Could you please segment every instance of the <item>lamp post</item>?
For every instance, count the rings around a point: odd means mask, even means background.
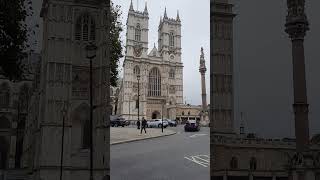
[[[86,56],[90,61],[90,180],[93,180],[93,130],[92,132],[93,126],[93,100],[92,102],[93,97],[92,92],[93,94],[92,76],[92,58],[93,60],[96,56],[97,45],[96,47],[95,45],[91,43],[87,45],[85,49],[86,49]]]
[[[63,161],[64,145],[64,139],[65,119],[67,112],[67,105],[68,104],[64,103],[62,111],[61,110],[62,116],[62,132],[61,147],[60,163],[60,180],[62,180],[63,168]]]
[[[164,104],[164,101],[166,100],[163,100],[162,103],[162,124],[161,129],[162,127],[162,134],[163,132],[163,116],[164,106],[163,108]]]
[[[138,87],[138,101],[137,105],[138,109],[138,122],[139,120],[139,114],[140,110],[139,112],[140,108],[140,84],[139,86],[140,82],[139,84],[140,78],[140,74],[137,75]],[[141,121],[140,126],[142,127],[142,123]],[[141,128],[141,132],[142,132],[142,128]]]

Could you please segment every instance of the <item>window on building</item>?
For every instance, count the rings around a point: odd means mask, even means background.
[[[257,166],[257,161],[255,157],[252,157],[250,160],[250,170],[256,170]]]
[[[170,69],[169,73],[169,77],[170,79],[174,79],[175,77],[175,70],[174,69]]]
[[[238,167],[238,161],[236,157],[232,157],[231,162],[230,160],[230,165],[231,169],[237,169]]]
[[[174,33],[172,32],[170,32],[169,37],[169,45],[170,47],[174,47],[175,46],[174,37]]]
[[[149,80],[148,95],[151,96],[161,96],[161,77],[160,72],[158,68],[155,68],[151,69],[151,70],[149,74]]]
[[[0,129],[10,129],[11,127],[10,121],[4,116],[1,116],[0,119]]]
[[[135,29],[135,40],[137,41],[141,41],[141,29],[140,24],[137,24],[136,28]]]
[[[10,89],[8,83],[2,83],[0,86],[0,108],[5,108],[9,107],[10,101]]]
[[[140,75],[140,70],[139,66],[135,66],[133,70],[133,72],[135,76]]]
[[[96,37],[96,26],[93,18],[92,18],[87,14],[86,14],[79,17],[76,23],[75,38],[76,40],[83,41],[94,41]]]
[[[182,113],[182,116],[184,116],[184,110]]]
[[[85,120],[84,119],[83,124],[82,131],[83,129],[82,138],[82,145],[83,149],[89,149],[90,147],[90,122],[89,120]]]

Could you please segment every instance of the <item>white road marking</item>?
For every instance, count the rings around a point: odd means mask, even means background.
[[[204,167],[206,167],[210,166],[210,160],[208,155],[195,155],[197,156],[184,157],[184,158],[189,160],[195,163]]]
[[[208,134],[195,134],[188,137],[190,137],[191,138],[199,136],[204,136]]]

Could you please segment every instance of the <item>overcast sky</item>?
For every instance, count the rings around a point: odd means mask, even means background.
[[[235,88],[235,127],[238,129],[240,118],[240,110],[245,113],[244,119],[246,131],[255,132],[266,137],[282,137],[294,135],[294,119],[292,106],[293,100],[291,43],[287,35],[284,31],[284,27],[286,12],[286,0],[232,0],[235,5],[234,11],[238,14],[234,21],[234,56]],[[209,0],[193,1],[195,0],[148,0],[149,20],[149,47],[150,49],[157,40],[157,28],[160,16],[163,15],[165,5],[169,17],[176,17],[177,10],[179,10],[182,23],[182,60],[184,64],[184,95],[191,104],[201,104],[200,87],[200,75],[198,71],[199,65],[200,47],[203,46],[207,65],[209,68]],[[310,30],[307,34],[305,41],[306,67],[307,77],[308,99],[310,106],[309,118],[311,135],[320,132],[320,85],[319,81],[320,73],[320,52],[319,54],[320,30],[319,11],[320,1],[316,0],[306,1],[306,10],[310,23]],[[129,8],[130,0],[114,0],[115,3],[122,6],[123,15],[122,19],[125,25],[127,14]],[[41,0],[34,0],[37,16],[40,11]],[[144,0],[140,0],[139,5],[139,10],[143,10],[144,6]],[[209,72],[207,72],[207,92],[209,95]],[[133,0],[135,10],[137,7],[137,0]],[[38,38],[41,40],[41,32]]]

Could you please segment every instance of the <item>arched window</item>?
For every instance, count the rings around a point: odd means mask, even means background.
[[[158,68],[155,68],[151,69],[151,70],[149,74],[149,86],[148,95],[151,96],[161,96],[161,79],[160,70],[159,72]]]
[[[175,77],[175,70],[174,69],[170,69],[169,76],[170,79],[174,79]]]
[[[238,161],[236,157],[232,157],[231,162],[230,160],[230,165],[231,169],[237,169],[238,167]]]
[[[137,25],[135,29],[135,40],[137,41],[141,41],[141,31],[140,24],[137,24]]]
[[[0,119],[0,129],[10,129],[11,127],[10,121],[4,116],[1,116]]]
[[[0,169],[3,170],[1,169],[5,169],[7,168],[7,164],[8,150],[9,145],[5,138],[5,137],[0,136]]]
[[[133,70],[133,72],[135,76],[140,75],[140,70],[139,66],[135,66]]]
[[[257,166],[257,161],[255,157],[252,157],[250,160],[250,170],[256,170]]]
[[[182,116],[184,116],[184,110],[182,113]]]
[[[87,120],[84,120],[82,129],[83,133],[82,134],[82,148],[85,149],[89,149],[90,147],[90,122],[87,118]]]
[[[170,47],[174,47],[175,43],[174,42],[174,33],[172,32],[170,32],[169,37],[169,45]]]
[[[5,108],[9,107],[10,101],[10,89],[8,83],[2,83],[0,87],[0,108]]]
[[[30,94],[30,89],[28,85],[26,84],[25,84],[20,88],[19,97],[18,105],[18,109],[20,112],[18,113],[22,113],[24,112],[26,113],[28,109],[28,105]]]
[[[75,38],[76,40],[87,41],[94,41],[96,37],[96,33],[95,29],[96,29],[95,23],[93,18],[92,18],[87,14],[83,14],[85,15],[80,16],[77,21],[76,23]]]

